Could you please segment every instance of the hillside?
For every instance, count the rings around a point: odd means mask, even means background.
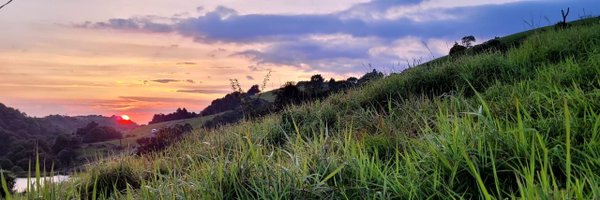
[[[505,51],[487,51],[479,54],[450,57],[409,69],[346,92],[333,95],[323,100],[292,106],[277,114],[211,130],[198,130],[180,143],[165,151],[143,157],[133,156],[116,157],[90,166],[70,182],[59,185],[51,185],[40,191],[16,197],[24,198],[41,196],[46,199],[71,199],[112,196],[117,199],[422,199],[500,199],[511,198],[534,199],[598,199],[600,195],[600,66],[600,18],[594,18],[581,25],[566,29],[535,31],[522,34],[519,44]]]
[[[109,117],[92,115],[88,116],[79,116],[73,117],[67,116],[53,115],[41,118],[30,117],[18,110],[12,108],[0,103],[0,169],[9,170],[22,176],[26,175],[26,171],[30,168],[30,161],[34,161],[37,154],[46,166],[42,167],[49,170],[53,168],[57,171],[69,171],[73,166],[80,165],[94,159],[95,155],[108,153],[107,152],[115,148],[98,148],[93,145],[82,144],[85,138],[75,136],[74,133],[80,128],[84,127],[93,121],[104,127],[111,127],[118,131],[127,131],[139,126],[133,122],[119,122],[115,116]]]
[[[51,115],[38,119],[45,123],[51,124],[57,127],[61,130],[68,133],[74,133],[77,129],[85,126],[91,122],[95,122],[102,126],[107,126],[112,127],[119,131],[127,131],[138,127],[139,126],[136,122],[123,123],[119,123],[119,117],[114,115],[109,117],[102,116],[98,115],[78,116],[73,116]]]

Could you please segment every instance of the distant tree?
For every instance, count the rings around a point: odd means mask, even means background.
[[[454,46],[450,49],[449,54],[449,55],[453,56],[454,55],[459,55],[464,53],[467,48],[465,46],[459,45],[459,44],[455,42]]]
[[[151,124],[169,121],[185,119],[194,118],[200,116],[194,112],[190,112],[185,108],[177,108],[177,109],[174,113],[164,114],[155,114],[149,124]]]
[[[80,144],[80,140],[69,135],[63,134],[61,134],[55,139],[53,144],[51,148],[54,153],[57,153],[66,148],[78,148]]]
[[[384,77],[384,74],[381,72],[379,72],[375,69],[373,69],[372,72],[367,73],[364,75],[359,79],[358,79],[357,83],[361,85],[367,83],[367,82],[382,78]]]
[[[466,36],[461,39],[461,42],[463,46],[467,48],[471,48],[472,47],[472,43],[475,42],[476,42],[476,38],[474,36],[470,35],[468,36]]]
[[[316,75],[311,76],[310,81],[311,83],[320,84],[324,82],[324,78],[319,74],[314,74]]]
[[[77,152],[70,148],[64,148],[66,149],[62,149],[57,155],[58,159],[66,166],[67,166],[71,165],[78,155],[77,156]]]
[[[210,105],[200,112],[201,117],[202,116],[206,116],[224,112],[226,111],[233,110],[237,109],[241,107],[241,105],[243,94],[239,92],[236,91],[226,95],[225,97],[213,100]]]
[[[253,85],[246,93],[247,95],[252,96],[257,94],[261,92],[259,88],[259,85]]]
[[[317,74],[312,76],[307,86],[309,87],[305,88],[305,92],[311,97],[309,98],[317,98],[323,96],[322,94],[323,92],[324,78],[319,74]]]
[[[85,127],[77,129],[76,134],[76,135],[80,136],[84,136],[84,135],[88,134],[88,132],[95,128],[96,128],[100,125],[94,121],[92,121],[85,126]]]
[[[350,77],[346,80],[347,82],[347,83],[351,85],[355,85],[358,84],[358,78],[354,77]]]
[[[555,26],[556,29],[564,29],[569,27],[569,24],[567,22],[567,18],[570,12],[570,8],[567,8],[566,13],[565,10],[561,10],[562,21],[558,22]]]
[[[296,104],[301,102],[303,98],[303,92],[301,92],[297,86],[292,82],[287,82],[283,87],[276,91],[276,95],[275,106],[279,108],[282,108],[288,105],[292,104]]]
[[[337,91],[338,89],[338,85],[334,78],[331,78],[327,83],[328,89],[332,91]]]
[[[82,138],[81,141],[84,143],[91,143],[111,140],[120,139],[122,138],[122,133],[111,127],[103,126],[99,126],[96,122],[92,121],[85,127],[77,129],[76,134],[78,136]]]

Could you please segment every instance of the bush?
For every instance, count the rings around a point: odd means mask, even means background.
[[[85,185],[85,188],[81,190],[81,197],[84,199],[91,199],[94,195],[93,191],[95,185],[96,193],[96,197],[108,197],[117,192],[121,193],[125,191],[129,187],[133,189],[139,188],[141,183],[141,176],[136,172],[132,166],[126,163],[119,163],[119,164],[107,167],[102,167],[96,170],[90,171],[90,176]]]
[[[15,184],[16,182],[16,177],[10,172],[5,170],[1,170],[0,168],[0,175],[1,173],[3,177],[6,182],[7,186],[9,191],[12,192]],[[6,195],[6,194],[3,187],[0,187],[0,197],[5,197]]]
[[[464,54],[464,53],[467,49],[467,47],[460,45],[457,43],[456,42],[450,50],[449,53],[450,56],[460,55]]]

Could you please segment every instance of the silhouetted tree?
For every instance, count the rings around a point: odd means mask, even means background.
[[[557,29],[564,29],[569,27],[569,24],[567,22],[567,18],[570,12],[570,8],[567,8],[566,13],[565,10],[561,10],[562,21],[556,24],[555,27]]]
[[[357,83],[360,85],[362,85],[370,81],[376,80],[377,79],[385,77],[383,76],[385,75],[381,72],[379,72],[375,69],[372,70],[374,71],[365,74],[359,79],[358,79]]]
[[[81,128],[77,130],[76,135],[80,136],[82,138],[82,142],[87,143],[91,143],[111,140],[120,139],[122,138],[122,133],[111,127],[103,126],[99,126],[96,122],[92,121],[85,127]]]
[[[71,163],[77,158],[78,155],[77,152],[70,148],[63,148],[57,155],[58,159],[62,162],[62,164],[67,166],[72,164]]]
[[[352,85],[350,86],[358,84],[358,78],[354,77],[350,77],[346,80],[348,83],[348,84]]]
[[[459,44],[455,42],[455,43],[451,49],[450,48],[449,55],[453,56],[456,55],[460,55],[464,53],[467,48],[465,46],[459,45]]]
[[[259,85],[253,85],[246,93],[247,95],[252,96],[257,94],[261,92],[259,88]]]
[[[303,94],[296,85],[292,82],[287,82],[284,86],[275,92],[276,95],[275,106],[279,108],[282,108],[288,105],[301,103],[304,95]]]
[[[212,101],[210,105],[200,112],[201,116],[206,116],[237,109],[241,107],[242,97],[243,94],[239,92],[233,92],[231,93],[226,95],[225,97],[217,99]]]
[[[177,120],[193,118],[200,116],[194,112],[190,112],[185,108],[178,108],[174,113],[164,114],[155,114],[149,124],[152,124],[161,122]]]
[[[476,42],[476,38],[474,36],[470,35],[468,36],[466,36],[461,39],[461,42],[463,46],[467,48],[471,48],[472,47],[472,43],[475,42]]]
[[[62,150],[66,148],[78,148],[80,144],[80,140],[69,135],[60,135],[56,137],[53,144],[51,148],[54,153],[58,153]]]

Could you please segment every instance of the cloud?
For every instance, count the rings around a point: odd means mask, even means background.
[[[229,92],[228,90],[209,89],[208,89],[183,89],[181,90],[177,90],[177,92],[184,93],[190,93],[207,94],[223,94]]]
[[[132,102],[154,102],[158,103],[162,102],[166,103],[179,102],[184,102],[197,101],[196,99],[184,98],[177,98],[161,97],[157,97],[137,96],[121,96],[118,98]]]
[[[179,65],[195,65],[198,63],[192,62],[179,62],[175,64]]]
[[[170,79],[154,79],[156,80],[151,80],[152,82],[163,83],[163,84],[166,83],[176,82],[180,82],[180,80]]]
[[[246,78],[248,80],[254,80],[254,77],[253,77],[249,75],[247,75]]]
[[[559,11],[569,6],[574,11],[584,8],[589,12],[600,12],[597,2],[591,0],[569,1],[551,1],[491,0],[476,1],[458,0],[411,0],[405,1],[383,0],[374,0],[366,3],[357,4],[343,11],[323,14],[241,14],[233,9],[220,6],[212,10],[203,9],[200,16],[167,20],[150,18],[111,19],[106,22],[90,23],[82,27],[103,28],[161,33],[168,32],[192,38],[199,43],[220,43],[263,44],[261,48],[238,51],[230,55],[245,57],[255,62],[250,68],[253,69],[270,64],[292,66],[307,70],[317,70],[344,73],[359,70],[364,63],[392,63],[421,57],[430,58],[432,53],[436,56],[446,55],[447,44],[465,35],[475,35],[480,41],[497,36],[501,36],[533,28],[525,24],[523,20],[532,21],[538,26],[549,25],[559,20]],[[549,17],[550,23],[546,22],[544,17]],[[571,15],[576,16],[576,11]]]

